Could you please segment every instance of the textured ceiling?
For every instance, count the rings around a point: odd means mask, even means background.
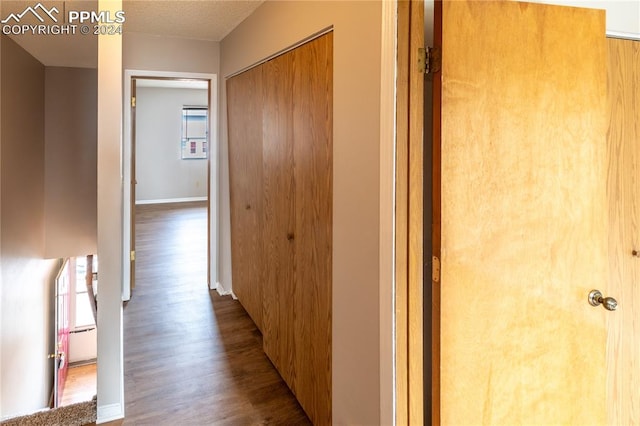
[[[126,20],[122,28],[125,33],[142,33],[205,40],[220,41],[240,23],[262,4],[264,0],[122,0]],[[97,67],[97,37],[90,35],[38,35],[27,34],[9,36],[46,66],[60,66],[93,68]],[[49,9],[54,7],[61,12],[55,15],[61,20],[67,10],[97,10],[98,0],[0,0],[0,10],[3,20],[12,14],[20,14],[28,7],[35,7],[39,2]],[[30,12],[21,17],[20,24],[40,24]]]
[[[232,30],[262,4],[264,0],[201,0],[197,1],[189,0],[123,0],[123,6],[126,16],[125,31],[158,35],[163,35],[206,40],[220,41]]]

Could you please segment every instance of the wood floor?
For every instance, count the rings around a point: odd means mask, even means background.
[[[202,203],[138,206],[136,214],[136,286],[124,310],[125,418],[122,424],[191,425],[263,425],[267,424],[298,425],[310,424],[309,420],[262,350],[261,335],[239,303],[228,296],[222,297],[215,291],[208,291],[206,280],[206,206]]]
[[[64,406],[85,401],[90,401],[96,394],[96,363],[91,363],[91,364],[69,367],[63,393],[61,405]]]

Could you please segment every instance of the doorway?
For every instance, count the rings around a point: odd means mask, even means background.
[[[132,289],[135,285],[135,204],[167,203],[191,201],[205,201],[207,206],[207,281],[210,289],[217,288],[217,181],[217,81],[216,74],[183,73],[125,70],[125,91],[124,166],[123,211],[124,215],[123,228],[123,278],[122,299],[127,302],[132,296]],[[136,188],[141,189],[140,175],[135,171],[141,163],[136,154],[138,150],[136,138],[136,91],[148,92],[153,98],[149,104],[157,105],[158,96],[169,96],[174,106],[178,105],[177,113],[168,113],[177,125],[173,131],[175,137],[168,142],[174,146],[160,149],[153,134],[160,129],[150,130],[150,139],[139,153],[142,159],[146,181],[142,196],[136,197]],[[181,100],[167,93],[177,90],[202,91],[201,98],[185,97]],[[154,170],[172,180],[172,188],[166,193],[167,187],[154,179]],[[181,184],[173,185],[177,182],[174,175],[166,170],[182,171]],[[191,131],[198,126],[202,129],[202,117],[206,117],[203,133],[195,134]],[[162,171],[150,166],[159,161],[165,161]],[[188,122],[193,125],[187,134]],[[190,151],[193,144],[195,152]]]

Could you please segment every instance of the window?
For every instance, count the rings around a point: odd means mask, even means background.
[[[86,257],[76,257],[75,300],[74,321],[73,328],[75,330],[87,328],[91,328],[96,325],[92,309],[92,305],[93,301],[88,292],[86,281],[86,276],[87,266]],[[97,256],[93,255],[93,273],[97,272],[98,263]],[[93,288],[95,289],[95,275],[93,276],[94,284]]]
[[[182,110],[182,126],[181,159],[204,159],[208,158],[208,107],[184,107]]]

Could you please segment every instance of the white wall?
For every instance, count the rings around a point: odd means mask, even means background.
[[[98,41],[98,95],[97,182],[98,188],[97,205],[98,209],[97,242],[100,264],[98,298],[99,302],[98,317],[97,413],[99,423],[118,419],[124,417],[124,380],[123,343],[122,272],[122,232],[123,226],[122,213],[121,146],[123,109],[122,100],[122,38],[118,36],[100,35]],[[99,0],[99,10],[114,13],[122,8],[122,0]]]
[[[182,107],[187,106],[208,106],[208,90],[170,88],[138,87],[136,94],[136,202],[162,202],[207,197],[208,160],[202,159],[181,160]]]
[[[0,193],[2,213],[0,248],[2,252],[0,324],[0,418],[29,412],[46,407],[52,387],[53,363],[46,358],[53,348],[53,284],[58,264],[56,260],[44,260],[45,236],[44,200],[45,184],[44,110],[44,66],[11,40],[2,36],[2,67],[1,71],[2,103],[1,164],[0,171],[2,185]]]
[[[45,212],[46,220],[45,257],[50,258],[61,258],[87,255],[95,253],[97,249],[97,170],[97,73],[95,69],[79,68],[45,67]]]
[[[546,3],[550,4],[590,8],[602,9],[606,10],[606,27],[608,35],[613,36],[628,38],[640,39],[640,0],[531,0],[535,3]]]
[[[3,180],[2,175],[2,141],[2,109],[1,105],[2,93],[1,75],[2,63],[2,37],[0,37],[0,309],[2,308],[4,299],[3,273],[2,272],[4,269],[3,265],[2,234],[2,202],[1,189]],[[2,368],[4,366],[3,361],[1,337],[3,329],[3,316],[0,311],[0,405],[3,398],[3,388],[2,383],[3,379]],[[0,15],[2,15],[2,5],[0,2]],[[2,411],[0,407],[0,420],[3,416]]]
[[[126,32],[126,24],[123,39],[123,65],[125,69],[181,72],[204,73],[218,73],[219,65],[220,46],[218,42],[203,40],[196,40],[174,37],[156,36]]]
[[[71,333],[69,337],[69,358],[68,362],[72,363],[77,362],[93,360],[97,358],[97,328],[93,328],[93,329],[79,333]]]

